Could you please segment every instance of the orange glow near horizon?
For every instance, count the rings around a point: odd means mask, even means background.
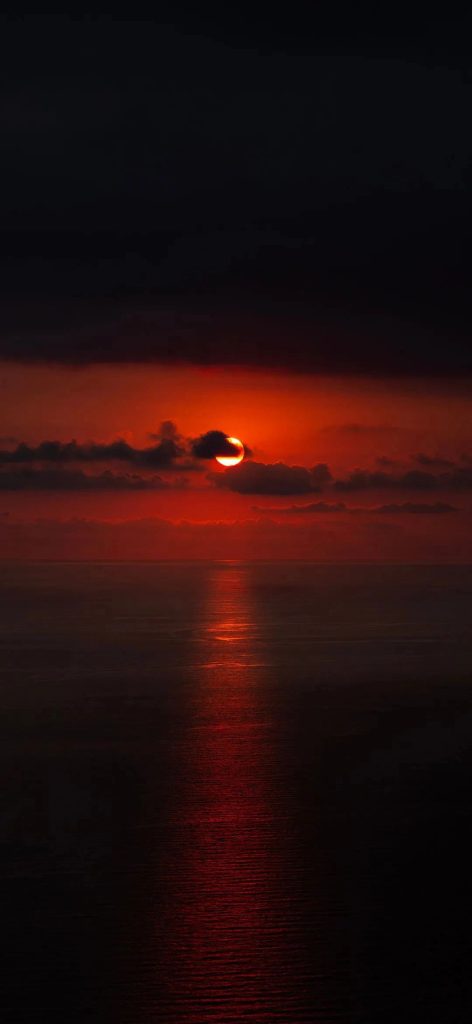
[[[12,449],[21,442],[34,446],[46,441],[108,444],[120,437],[137,450],[155,445],[162,422],[172,421],[184,454],[173,467],[145,465],[131,460],[63,464],[65,472],[78,474],[78,487],[3,487],[0,514],[7,549],[15,540],[8,525],[35,520],[50,520],[51,550],[67,557],[80,541],[84,551],[103,554],[103,542],[87,541],[91,520],[112,524],[110,550],[131,556],[160,552],[175,557],[219,557],[224,550],[260,557],[261,550],[278,557],[282,548],[296,557],[329,552],[334,557],[409,557],[428,541],[432,558],[441,552],[465,560],[470,548],[470,488],[451,495],[445,491],[397,490],[376,493],[371,487],[345,496],[329,486],[318,490],[239,492],[224,481],[226,467],[235,466],[249,452],[238,439],[244,438],[256,464],[282,464],[296,468],[327,464],[333,480],[343,479],[357,468],[396,476],[410,469],[446,474],[450,465],[468,466],[472,455],[472,407],[469,383],[460,380],[392,379],[329,377],[222,368],[207,370],[189,366],[93,366],[78,368],[0,363],[0,448]],[[229,436],[236,453],[195,464],[188,456],[194,440],[209,431],[226,431],[230,427],[239,437]],[[450,515],[380,515],[375,520],[348,510],[406,502],[430,504],[446,502],[458,510]],[[141,533],[163,521],[184,526],[159,547],[154,540],[119,540],[122,523],[142,521]],[[125,480],[120,488],[81,488],[81,474],[94,476],[108,471]],[[290,507],[343,500],[347,512],[290,515]],[[71,537],[81,530],[84,537],[67,545],[59,539],[58,524],[71,521]],[[260,533],[238,532],[239,524],[258,520],[264,516]],[[134,476],[158,477],[154,490],[134,486]],[[26,473],[21,461],[13,468],[5,457],[3,474],[17,472],[19,480]],[[218,540],[221,524],[228,524],[234,532],[226,542]],[[57,473],[61,468],[45,461],[34,471]],[[34,549],[45,558],[46,542],[41,538]],[[273,519],[281,525],[279,532],[270,524]]]
[[[184,437],[196,437],[211,429],[219,430],[231,423],[250,446],[257,461],[281,461],[311,466],[319,461],[329,461],[338,467],[377,453],[397,457],[415,450],[433,450],[447,455],[450,448],[464,450],[472,431],[472,413],[469,389],[464,381],[432,381],[329,377],[217,368],[211,372],[188,366],[98,366],[78,368],[4,363],[0,365],[0,436],[37,443],[45,439],[110,441],[119,437],[143,447],[162,420],[173,420]],[[346,431],[346,426],[362,429]]]

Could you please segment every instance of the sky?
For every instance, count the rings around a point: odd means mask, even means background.
[[[0,102],[2,187],[0,202],[0,556],[17,558],[297,558],[367,560],[469,561],[472,555],[472,407],[470,396],[471,79],[468,47],[471,16],[449,12],[425,22],[412,12],[337,15],[296,6],[283,20],[208,8],[163,4],[154,20],[122,20],[105,15],[3,17],[0,46],[3,74]],[[215,461],[227,435],[241,439],[247,452],[242,464],[226,470]]]

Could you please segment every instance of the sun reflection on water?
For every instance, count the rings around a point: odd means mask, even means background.
[[[273,798],[277,767],[274,762],[273,722],[264,703],[265,668],[261,662],[257,623],[246,569],[240,565],[214,568],[209,579],[202,637],[202,655],[196,676],[192,718],[185,738],[187,763],[183,802],[176,823],[175,914],[168,951],[173,959],[166,1016],[169,1021],[190,1022],[254,1020],[275,1020],[284,1001],[290,1000],[284,949],[285,941],[286,899],[283,882],[284,846],[275,839],[284,831]]]

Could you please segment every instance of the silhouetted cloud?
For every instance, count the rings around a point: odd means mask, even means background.
[[[322,488],[324,485],[329,483],[333,478],[328,466],[324,463],[319,463],[311,471],[311,477],[314,488]]]
[[[391,468],[402,464],[397,460],[392,458],[384,455],[377,457],[376,462],[378,465],[384,468]]]
[[[436,456],[431,456],[425,453],[420,452],[412,456],[412,460],[423,467],[425,466],[432,469],[453,468],[455,465],[454,461]]]
[[[437,502],[432,504],[404,502],[399,504],[386,504],[370,510],[383,514],[434,514],[446,514],[460,511],[453,505],[447,503]]]
[[[51,470],[75,466],[113,471],[109,477],[102,473],[102,487],[132,486],[145,488],[150,485],[147,475],[154,470],[160,470],[165,474],[199,471],[204,463],[220,455],[234,455],[239,453],[222,430],[213,429],[193,439],[180,435],[174,421],[166,420],[150,437],[154,443],[142,448],[134,446],[122,438],[110,442],[45,440],[35,445],[21,442],[12,447],[0,447],[0,487],[25,488],[42,486],[41,479],[52,479]],[[246,460],[224,472],[213,472],[207,475],[214,486],[243,494],[266,494],[353,493],[371,490],[386,491],[472,491],[472,461],[464,454],[457,463],[421,453],[414,458],[422,468],[408,468],[384,456],[377,460],[382,465],[377,469],[354,469],[344,477],[334,478],[327,464],[322,463],[309,467],[280,463],[268,464]],[[76,489],[98,486],[99,476],[85,473],[83,481],[78,474],[75,485],[71,475],[69,481]],[[117,470],[120,465],[136,472],[120,476]],[[68,486],[65,478],[58,477],[56,487]],[[251,455],[250,449],[245,445],[245,455]]]
[[[212,473],[208,476],[217,487],[230,490],[242,494],[300,494],[312,492],[319,492],[321,488],[318,480],[319,474],[324,481],[329,471],[325,465],[316,466],[311,470],[304,467],[287,465],[283,463],[267,464],[247,461],[228,469],[223,473]]]
[[[391,473],[380,470],[354,469],[346,478],[333,479],[327,464],[320,464],[310,469],[305,467],[287,465],[282,463],[266,464],[255,462],[244,462],[221,473],[210,473],[209,478],[217,487],[244,494],[295,494],[329,492],[353,493],[371,490],[419,491],[452,490],[472,490],[472,465],[457,465],[450,471],[437,474],[415,469],[399,473]]]
[[[424,490],[434,489],[437,485],[437,479],[433,474],[412,470],[397,476],[381,471],[375,471],[356,469],[345,479],[337,479],[333,485],[336,490],[346,492],[373,489],[400,488],[408,488]]]
[[[341,513],[360,514],[441,514],[459,511],[456,507],[447,503],[437,502],[433,504],[404,502],[397,504],[388,504],[377,506],[347,506],[344,502],[332,503],[320,501],[319,502],[302,505],[295,505],[280,507],[273,507],[253,506],[252,510],[258,514],[283,515],[311,515],[315,514],[328,515]]]
[[[211,430],[202,435],[191,442],[191,452],[194,457],[201,459],[211,459],[217,456],[235,456],[239,455],[239,449],[230,443],[225,432],[218,430]]]
[[[107,490],[119,491],[137,490],[141,491],[162,490],[169,486],[159,476],[143,477],[136,474],[118,474],[108,471],[98,474],[87,474],[81,470],[57,469],[28,468],[0,471],[0,491],[45,490],[74,491],[96,491]]]
[[[324,295],[313,296],[310,307],[301,302],[294,283],[286,289],[285,302],[277,297],[278,282],[274,273],[273,297],[254,300],[251,277],[260,274],[256,289],[264,279],[266,259],[261,252],[259,267],[249,260],[245,301],[235,306],[227,304],[227,274],[223,276],[205,307],[197,290],[188,289],[186,313],[181,307],[173,309],[150,309],[148,297],[132,299],[133,274],[129,274],[130,287],[122,302],[124,308],[111,319],[106,299],[106,286],[94,280],[92,271],[83,282],[83,290],[103,286],[102,306],[97,309],[78,305],[70,295],[56,303],[52,289],[48,300],[39,304],[32,283],[25,313],[21,302],[9,309],[0,333],[0,359],[30,363],[57,363],[74,367],[95,364],[140,364],[242,367],[303,373],[377,376],[417,376],[469,375],[471,371],[470,349],[461,335],[438,340],[430,323],[418,327],[400,308],[396,323],[386,315],[367,319],[362,309],[354,316],[346,296],[346,309],[336,314],[326,308]],[[317,273],[321,281],[317,246],[304,247],[300,239],[298,260],[308,254],[312,266],[303,267],[304,274]],[[130,268],[118,261],[114,270],[118,280],[127,276]],[[159,277],[154,267],[143,263],[155,283],[154,293],[159,292]],[[285,272],[290,273],[293,251],[286,241]],[[342,289],[346,288],[339,269],[336,273]],[[56,306],[65,306],[61,316]]]
[[[163,422],[158,432],[148,435],[156,443],[144,448],[136,448],[123,439],[117,439],[109,443],[94,442],[79,443],[75,440],[64,442],[56,440],[45,440],[34,446],[22,442],[13,447],[0,449],[0,465],[33,464],[107,463],[122,462],[138,467],[157,468],[169,470],[189,470],[198,468],[198,461],[213,458],[217,455],[231,455],[238,454],[237,449],[229,442],[222,431],[212,430],[196,439],[188,439],[179,434],[176,426],[171,420]],[[245,454],[250,456],[250,449],[245,447]]]
[[[179,432],[176,423],[171,420],[164,420],[161,424],[157,432],[150,432],[148,435],[149,439],[155,441],[160,442],[164,440],[172,440],[176,445],[181,446],[185,442],[182,436]]]
[[[452,470],[437,474],[420,470],[411,470],[398,474],[360,469],[356,469],[345,479],[334,480],[333,487],[336,491],[345,492],[351,492],[369,490],[386,490],[390,489],[431,491],[436,490],[467,490],[472,489],[472,467],[468,465],[456,465]]]
[[[172,439],[163,439],[157,444],[144,449],[134,448],[121,438],[107,444],[93,442],[82,444],[73,441],[64,443],[56,440],[46,440],[34,447],[22,442],[12,449],[0,449],[0,464],[18,464],[51,463],[57,464],[78,463],[125,462],[143,466],[173,468],[176,461],[183,453],[183,449]]]
[[[304,505],[294,505],[283,507],[275,507],[252,506],[252,511],[259,514],[280,515],[304,514],[308,515],[315,514],[332,514],[349,511],[346,505],[342,502],[334,503],[329,503],[320,501]]]

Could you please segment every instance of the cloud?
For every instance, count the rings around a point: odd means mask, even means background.
[[[354,470],[347,478],[334,481],[333,488],[339,492],[350,492],[372,490],[419,490],[423,491],[444,490],[467,490],[472,489],[472,466],[465,465],[456,467],[450,471],[437,474],[420,470],[412,470],[399,474],[392,474],[381,471],[374,471],[359,469]]]
[[[365,490],[369,489],[406,488],[425,490],[434,489],[437,485],[436,477],[432,474],[420,471],[412,470],[397,476],[381,471],[375,471],[356,469],[345,479],[336,480],[333,485],[335,490],[345,492]]]
[[[20,302],[8,311],[0,337],[0,359],[30,363],[57,363],[74,367],[98,364],[143,364],[242,367],[313,374],[387,376],[417,376],[471,375],[470,351],[461,336],[436,339],[431,324],[418,325],[409,321],[408,311],[398,310],[396,321],[386,315],[367,320],[361,308],[357,314],[350,309],[347,295],[343,313],[341,296],[337,315],[325,307],[325,295],[314,295],[309,307],[301,302],[295,285],[286,288],[286,302],[279,293],[279,282],[275,273],[272,296],[253,297],[264,281],[266,257],[247,262],[246,298],[236,307],[227,302],[229,274],[217,283],[207,306],[191,281],[179,308],[149,308],[148,296],[131,298],[133,277],[118,258],[115,273],[123,292],[122,309],[111,319],[106,299],[106,284],[95,280],[92,272],[83,282],[83,289],[104,288],[100,306],[96,308],[74,302],[72,281],[69,296],[55,300],[54,291],[39,306],[32,284],[24,312]],[[311,264],[321,281],[317,244],[305,247],[301,238],[297,255],[308,255],[307,265],[302,268],[308,277]],[[144,268],[156,282],[154,294],[161,288],[154,266],[143,261]],[[293,248],[286,242],[286,269],[290,274]],[[345,286],[340,271],[338,281],[341,291]],[[127,291],[123,283],[127,276],[131,284]],[[62,316],[56,308],[62,304]],[[420,307],[418,317],[425,314]],[[39,263],[38,274],[44,269]]]
[[[436,473],[415,469],[399,473],[380,470],[355,469],[345,478],[334,479],[326,463],[310,468],[286,465],[282,463],[266,464],[255,462],[244,462],[222,473],[210,473],[209,478],[215,486],[243,494],[266,494],[283,495],[328,492],[353,493],[371,490],[378,491],[420,491],[424,492],[472,490],[472,465],[460,463],[448,472]]]
[[[267,494],[278,495],[300,494],[320,491],[319,477],[324,481],[330,472],[324,464],[310,469],[298,466],[289,466],[283,463],[267,464],[255,462],[243,462],[237,466],[228,469],[223,473],[210,473],[209,478],[216,487],[230,490],[242,494]]]
[[[438,469],[443,469],[452,468],[456,465],[453,461],[437,456],[430,456],[421,452],[411,456],[413,461],[422,466]]]
[[[79,463],[124,462],[143,466],[173,468],[177,459],[182,455],[184,450],[171,438],[163,438],[158,443],[145,449],[135,449],[122,439],[106,444],[94,442],[79,444],[75,440],[65,443],[55,440],[46,440],[34,447],[23,442],[18,444],[14,449],[0,449],[0,464],[8,465],[15,464],[51,463],[56,464]]]
[[[340,513],[359,514],[441,514],[460,511],[456,507],[446,503],[438,502],[433,504],[408,502],[397,504],[388,504],[377,506],[363,506],[359,507],[347,506],[344,502],[330,503],[320,501],[304,505],[293,505],[285,507],[271,507],[253,506],[252,510],[259,514],[282,515],[291,515],[336,514]]]
[[[163,422],[158,432],[148,435],[155,443],[145,448],[137,448],[120,438],[108,443],[95,442],[79,443],[75,440],[64,442],[56,440],[45,440],[35,446],[22,442],[13,447],[0,449],[0,465],[15,465],[89,463],[127,463],[133,466],[147,468],[159,468],[167,470],[188,470],[197,469],[199,461],[212,458],[218,455],[233,455],[237,451],[227,440],[223,431],[212,430],[196,439],[186,439],[179,434],[176,426],[171,420]],[[250,454],[250,448],[245,448],[246,454]]]
[[[19,441],[12,447],[0,446],[0,488],[26,489],[45,486],[85,488],[156,487],[158,478],[149,479],[147,475],[156,470],[165,473],[195,472],[202,469],[203,464],[219,455],[234,455],[236,450],[222,430],[213,429],[195,438],[182,437],[173,421],[165,420],[157,431],[148,435],[153,443],[145,447],[136,447],[120,437],[110,442],[44,440],[35,445]],[[468,456],[462,456],[457,463],[421,453],[413,457],[418,466],[410,469],[384,456],[377,460],[379,469],[354,469],[345,477],[334,479],[327,463],[319,463],[312,467],[276,463],[268,464],[246,460],[224,472],[210,472],[207,477],[215,487],[243,494],[291,495],[317,493],[347,494],[372,490],[385,491],[457,491],[472,490],[472,463]],[[92,471],[99,468],[108,472],[93,476],[87,472],[75,478],[52,474],[53,469],[59,470],[74,467]],[[119,467],[130,471],[120,475]],[[246,455],[252,451],[245,445]]]
[[[162,490],[169,486],[159,476],[143,477],[136,474],[118,474],[108,471],[98,474],[87,474],[81,470],[57,469],[41,469],[28,467],[19,469],[0,471],[0,491],[36,490],[91,491],[110,490],[114,491],[133,490],[145,491],[154,490]]]
[[[392,458],[384,455],[376,457],[376,463],[380,466],[384,468],[391,468],[402,464],[397,460]]]
[[[447,503],[437,502],[432,504],[424,503],[416,503],[406,502],[398,504],[386,504],[370,510],[365,510],[376,512],[382,514],[440,514],[446,514],[460,511],[456,507]]]
[[[333,503],[319,502],[303,505],[293,505],[286,507],[273,507],[253,506],[252,509],[255,513],[262,514],[278,515],[297,514],[329,514],[350,511],[343,502]]]
[[[148,435],[150,440],[161,442],[163,440],[172,440],[178,445],[182,445],[182,437],[179,433],[175,422],[171,420],[166,420],[161,423],[159,430],[155,433],[150,432]]]
[[[333,478],[328,466],[324,463],[319,463],[311,471],[311,478],[315,489],[316,488],[322,488],[324,485],[329,483]]]
[[[217,430],[211,430],[202,435],[191,442],[191,452],[194,457],[201,459],[211,459],[217,456],[235,456],[239,455],[239,450],[227,440],[227,436],[223,431]]]

